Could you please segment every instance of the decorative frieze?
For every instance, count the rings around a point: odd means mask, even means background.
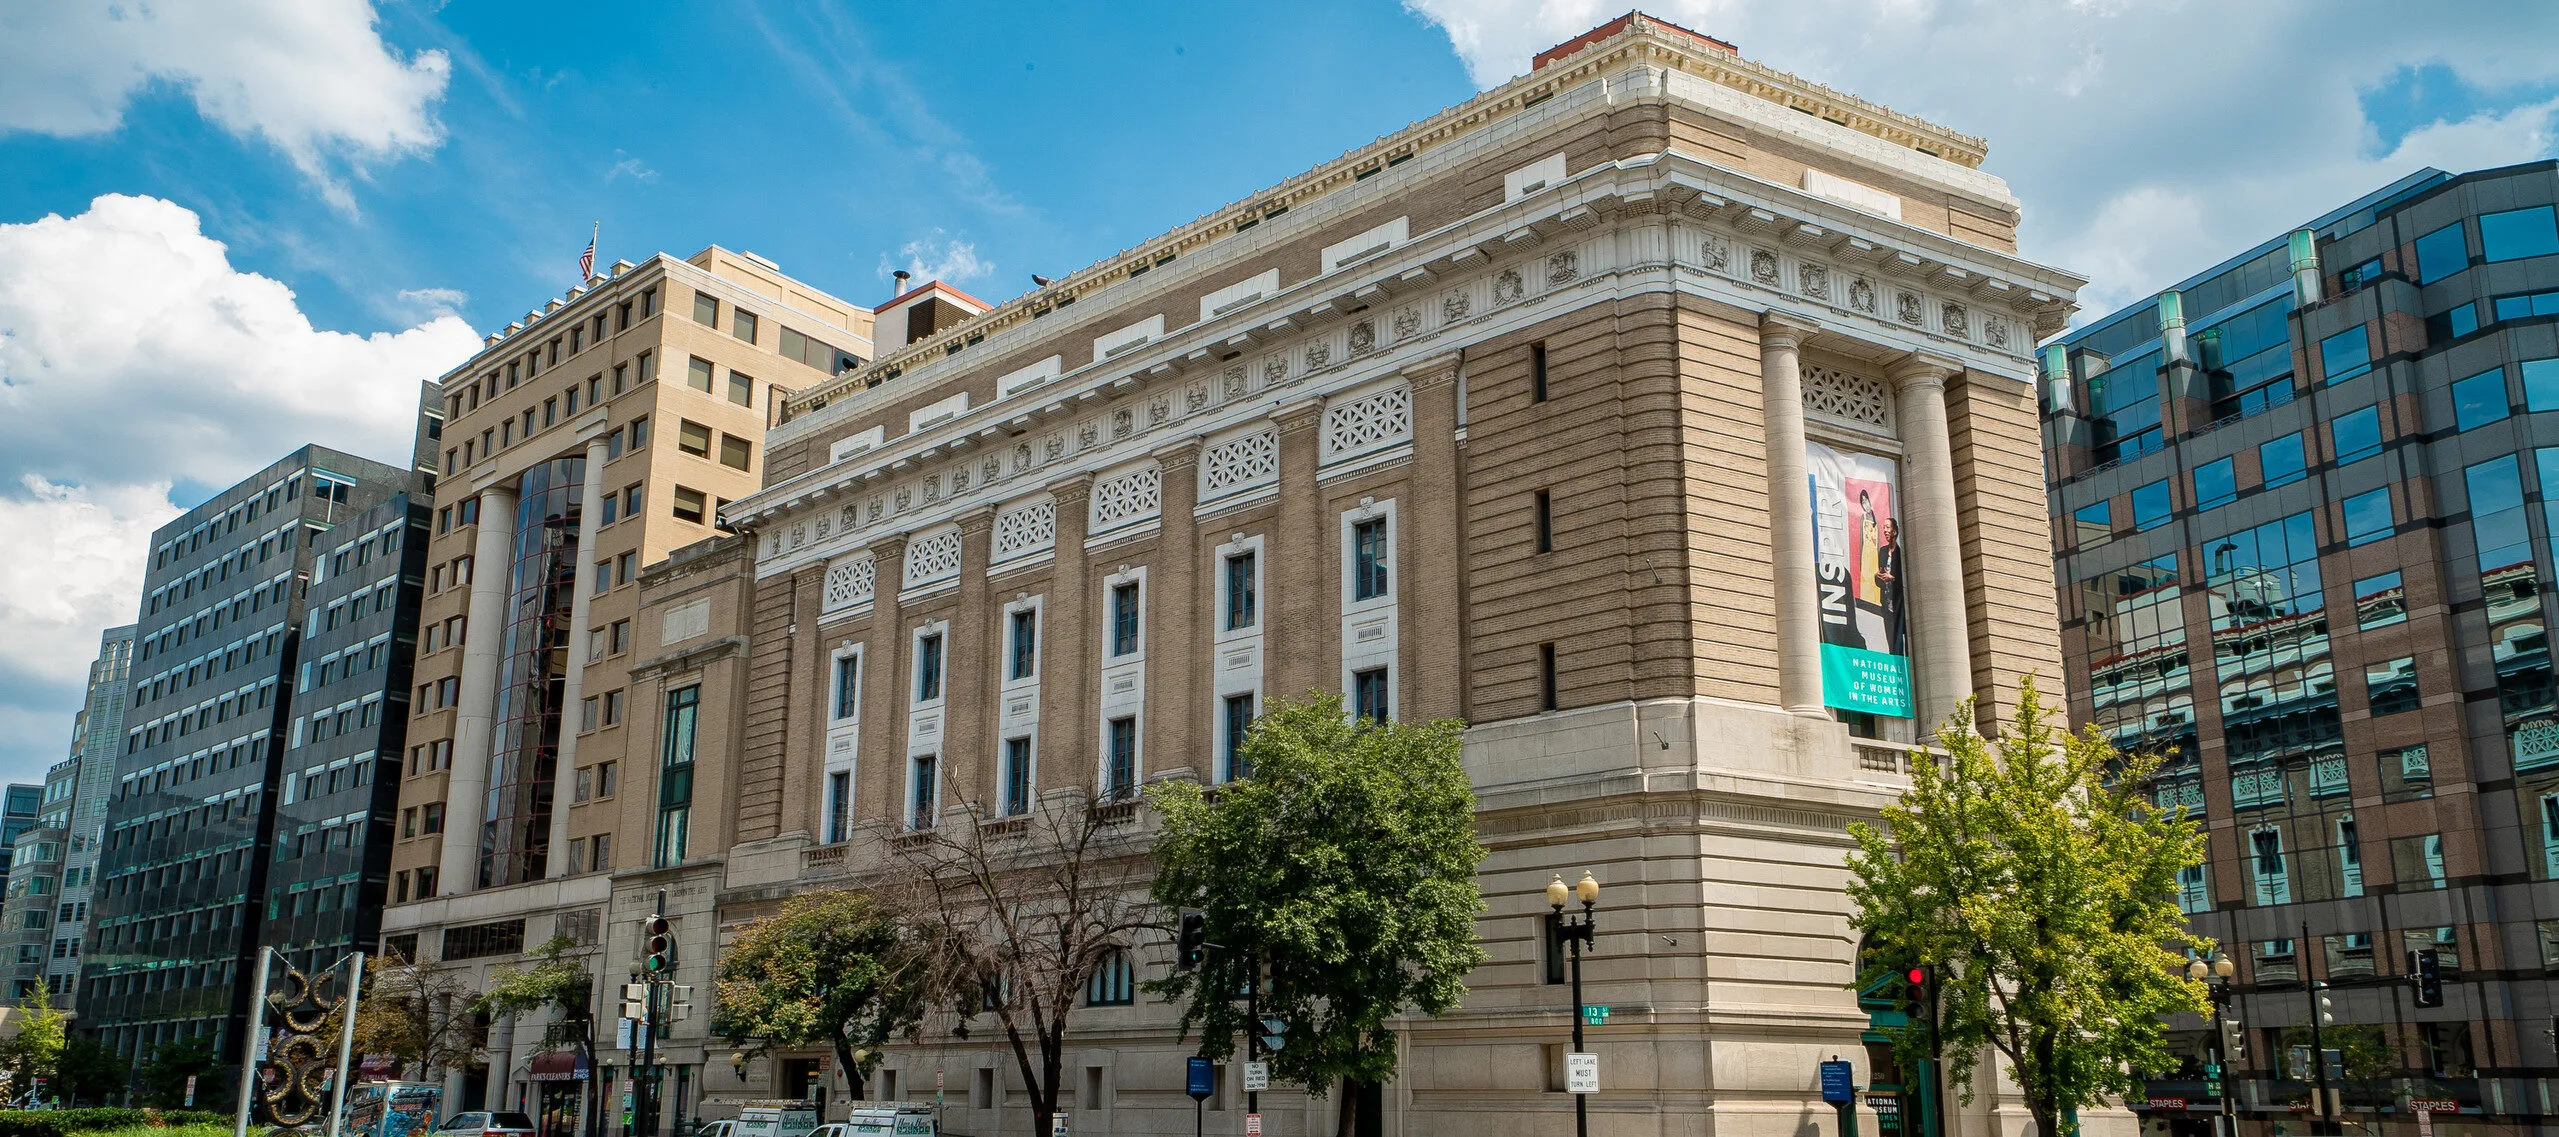
[[[1161,500],[1161,470],[1152,464],[1095,481],[1090,497],[1090,531],[1097,533],[1130,525],[1159,515]]]
[[[1324,461],[1330,462],[1360,455],[1412,439],[1411,389],[1402,383],[1367,395],[1326,405],[1322,443]]]
[[[876,560],[867,553],[829,564],[823,581],[821,611],[831,613],[860,606],[871,601],[875,593],[877,569]]]

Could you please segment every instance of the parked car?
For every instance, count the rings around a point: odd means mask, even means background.
[[[850,1129],[846,1123],[830,1123],[820,1126],[811,1132],[807,1137],[850,1137]]]
[[[466,1111],[455,1114],[434,1131],[440,1135],[476,1135],[480,1137],[535,1137],[535,1127],[530,1117],[524,1113],[507,1111]]]
[[[730,1118],[697,1125],[694,1131],[697,1137],[735,1137],[736,1122]]]

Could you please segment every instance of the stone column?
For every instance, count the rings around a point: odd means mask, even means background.
[[[1321,454],[1317,428],[1324,412],[1321,398],[1308,398],[1278,412],[1279,505],[1276,531],[1265,544],[1271,570],[1267,578],[1276,584],[1271,626],[1266,633],[1266,698],[1300,701],[1312,690],[1337,690],[1339,623],[1327,627],[1325,595],[1334,550],[1322,516],[1323,495],[1317,477]]]
[[[852,819],[857,823],[874,819],[890,822],[893,832],[900,816],[908,714],[912,702],[906,627],[899,599],[908,538],[896,533],[870,543],[874,560],[873,604],[862,659],[863,696],[854,776],[856,807]]]
[[[584,672],[588,664],[594,567],[597,560],[605,465],[607,461],[605,440],[593,439],[586,448],[581,503],[581,511],[567,655],[568,667],[558,711],[561,717],[547,860],[550,877],[568,876],[569,816],[573,793]]]
[[[1819,329],[1814,322],[1771,312],[1763,315],[1760,330],[1774,600],[1780,675],[1780,702],[1792,713],[1825,718],[1820,663],[1819,615],[1799,352],[1804,339]]]
[[[826,563],[821,562],[798,569],[787,581],[792,595],[790,618],[781,652],[786,680],[785,694],[793,708],[815,708],[815,713],[792,714],[784,725],[780,772],[782,792],[773,832],[816,835],[821,829],[824,797],[823,776],[826,731],[832,720],[830,651],[820,631]],[[749,690],[750,663],[737,663],[731,697],[751,701],[756,693]]]
[[[994,764],[999,751],[991,737],[996,715],[998,676],[1003,661],[1002,626],[988,581],[995,506],[988,504],[960,516],[961,574],[955,598],[946,664],[946,681],[951,685],[945,711],[940,765],[943,809],[974,808],[981,819],[993,815]]]
[[[1972,691],[1969,634],[1945,385],[1954,368],[1952,362],[1915,354],[1900,361],[1889,374],[1896,385],[1903,458],[1901,502],[1895,513],[1906,520],[1901,536],[1913,580],[1906,586],[1913,627],[1917,725],[1922,738],[1932,735],[1936,727]]]
[[[458,893],[475,888],[478,837],[485,819],[485,796],[493,753],[496,682],[503,640],[518,501],[516,486],[492,486],[480,492],[462,665],[457,700],[453,760],[448,775],[447,810],[438,869],[438,894]]]
[[[1421,722],[1460,714],[1460,677],[1463,672],[1459,635],[1459,475],[1456,452],[1458,356],[1452,352],[1403,369],[1413,395],[1414,437],[1408,510],[1403,516],[1403,571],[1398,593],[1409,619],[1403,620],[1398,671],[1403,677],[1404,720]]]
[[[1052,588],[1043,605],[1040,653],[1040,752],[1035,768],[1040,781],[1033,794],[1076,785],[1088,794],[1094,792],[1091,773],[1097,769],[1095,736],[1091,728],[1097,710],[1098,692],[1087,683],[1087,663],[1095,655],[1088,631],[1096,605],[1089,593],[1089,570],[1083,548],[1088,528],[1092,475],[1084,472],[1050,486],[1056,509]]]
[[[1214,781],[1213,747],[1201,745],[1202,731],[1210,716],[1204,705],[1204,680],[1215,668],[1200,634],[1214,606],[1212,591],[1202,589],[1201,552],[1196,520],[1200,442],[1194,437],[1155,451],[1160,471],[1160,518],[1156,553],[1149,558],[1146,698],[1149,773],[1160,773],[1178,766],[1190,766],[1203,784]]]

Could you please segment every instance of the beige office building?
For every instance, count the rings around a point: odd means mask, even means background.
[[[1543,932],[1545,883],[1591,870],[1606,886],[1587,991],[1614,1011],[1590,1041],[1603,1066],[1593,1132],[1771,1137],[1831,1130],[1815,1063],[1843,1055],[1875,1082],[1842,887],[1847,824],[1871,816],[1905,784],[1908,743],[1968,694],[1998,714],[2030,671],[2060,687],[2031,348],[2064,323],[2080,279],[2014,255],[2018,207],[1973,138],[1742,59],[1730,46],[1637,15],[1546,54],[1531,73],[1082,271],[793,392],[762,460],[763,487],[726,508],[740,536],[686,551],[648,577],[625,728],[687,749],[627,750],[632,771],[682,761],[688,800],[650,803],[658,778],[623,777],[622,833],[690,826],[694,844],[668,869],[617,852],[617,891],[680,883],[685,921],[750,919],[790,893],[880,880],[907,832],[1054,803],[1127,798],[1155,781],[1225,779],[1234,732],[1267,700],[1319,688],[1395,718],[1463,717],[1485,842],[1484,963],[1457,1014],[1403,1024],[1401,1070],[1382,1100],[1388,1133],[1487,1136],[1563,1131],[1568,1001]],[[1072,1021],[1066,1099],[1077,1133],[1189,1133],[1194,1123],[1170,1008],[1102,990]],[[953,1132],[1024,1132],[1029,1109],[1011,1059],[985,1024],[889,1049],[879,1090],[945,1101]],[[725,1046],[690,1053],[707,1106],[806,1088],[818,1054],[751,1055],[740,1077]],[[1333,1106],[1284,1087],[1261,1101],[1272,1135],[1330,1132]],[[1237,1078],[1206,1103],[1212,1131],[1243,1131]],[[1161,974],[1165,944],[1130,944],[1136,981]],[[604,891],[571,878],[554,906],[593,905]],[[1110,808],[1140,835],[1155,822],[1145,809]],[[1986,1102],[1959,1131],[1993,1132]]]
[[[664,255],[613,267],[489,338],[483,352],[445,377],[436,500],[384,942],[403,955],[454,966],[474,985],[557,934],[577,939],[600,974],[617,977],[629,962],[631,937],[606,934],[645,915],[659,889],[701,892],[717,876],[651,875],[657,737],[633,725],[634,632],[641,568],[716,533],[717,511],[761,484],[768,427],[785,397],[872,357],[872,313],[795,282],[768,259],[713,247],[685,260]],[[567,1055],[540,1051],[541,1024],[495,1024],[484,1069],[446,1071],[450,1108],[543,1108],[540,1090],[575,1086]],[[699,1037],[707,1015],[676,1032]],[[707,943],[686,963],[707,968]]]

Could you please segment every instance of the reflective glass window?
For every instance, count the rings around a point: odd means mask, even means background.
[[[2336,455],[2335,461],[2341,465],[2380,453],[2382,438],[2377,406],[2369,406],[2331,419],[2330,427]]]
[[[2395,522],[2387,486],[2348,498],[2343,504],[2346,540],[2349,545],[2362,544],[2391,535]]]
[[[2510,406],[2502,368],[2497,368],[2454,382],[2451,387],[2457,431],[2466,431],[2487,423],[2501,420],[2509,416]]]
[[[2456,222],[2419,237],[2415,243],[2418,264],[2417,283],[2430,283],[2467,268],[2469,264],[2465,238],[2461,224]]]
[[[2479,222],[2483,260],[2493,262],[2559,253],[2559,218],[2554,218],[2554,208],[2546,205],[2536,207],[2479,215]]]
[[[2198,509],[2208,509],[2236,498],[2236,487],[2233,458],[2225,457],[2196,467],[2192,472],[2194,495]]]

